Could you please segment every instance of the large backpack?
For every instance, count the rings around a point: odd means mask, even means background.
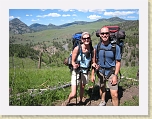
[[[114,52],[115,55],[115,47],[116,43],[120,48],[121,54],[122,56],[124,43],[123,40],[124,40],[126,35],[125,36],[125,31],[119,29],[121,28],[118,26],[106,26],[104,27],[108,27],[110,32],[110,41],[113,46],[113,49],[112,49]],[[100,29],[96,31],[96,36],[99,37],[101,36],[99,36],[100,30]],[[101,42],[98,43],[98,44],[99,45]]]
[[[110,42],[112,46],[111,49],[108,50],[113,51],[114,55],[114,59],[115,58],[116,50],[116,46],[117,44],[120,48],[121,55],[122,57],[124,43],[123,40],[124,40],[126,35],[125,36],[125,31],[119,29],[121,28],[118,26],[105,26],[109,28],[110,36]],[[104,50],[106,49],[102,49],[100,48],[101,42],[101,40],[97,45],[97,53],[96,51],[97,55],[97,60],[99,56],[98,57],[99,53],[99,50]],[[101,36],[99,36],[100,30],[100,29],[96,31],[96,36],[99,37]],[[120,76],[121,79],[121,72],[119,72]],[[109,76],[112,74],[107,75]],[[105,61],[105,58],[104,59]]]
[[[73,51],[76,46],[80,46],[78,47],[79,49],[78,50],[77,57],[79,53],[82,52],[81,46],[82,42],[81,41],[81,37],[83,32],[79,32],[75,33],[72,37],[72,43],[73,47],[72,45],[72,51]],[[65,59],[67,60],[63,63],[68,66],[71,72],[73,70],[72,61],[72,53],[71,53],[69,57]],[[90,44],[91,47],[90,50],[91,57],[93,57],[93,52],[92,41]],[[89,70],[91,67],[91,62],[90,65]]]
[[[72,44],[73,42],[72,50],[72,52],[74,48],[79,45],[82,44],[81,39],[82,33],[84,32],[79,32],[75,33],[72,37]]]

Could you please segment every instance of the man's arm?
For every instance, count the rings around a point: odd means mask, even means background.
[[[120,70],[121,65],[121,61],[118,61],[117,59],[115,69],[115,73],[114,74],[118,76],[118,74]]]

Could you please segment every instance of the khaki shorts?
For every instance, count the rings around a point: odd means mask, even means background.
[[[77,86],[80,82],[80,80],[82,80],[82,84],[84,84],[84,85],[88,83],[88,74],[85,74],[81,73],[81,79],[79,79],[79,74],[77,74],[77,78],[76,75],[76,73],[73,69],[71,77],[71,85],[76,85],[76,78],[78,79],[77,82]]]
[[[118,82],[116,85],[112,85],[110,81],[111,81],[113,76],[115,76],[113,74],[107,79],[106,80],[102,73],[97,73],[97,74],[99,81],[99,86],[102,87],[105,85],[105,87],[106,87],[113,90],[118,90]]]

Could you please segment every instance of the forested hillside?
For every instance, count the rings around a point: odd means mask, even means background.
[[[139,64],[139,21],[128,21],[124,20],[120,21],[122,19],[118,19],[114,18],[118,21],[114,22],[111,22],[111,20],[105,21],[107,20],[98,21],[91,23],[87,23],[81,24],[83,23],[76,25],[74,24],[70,26],[58,29],[55,29],[45,30],[37,32],[20,34],[12,34],[11,30],[9,39],[10,45],[9,55],[12,57],[14,56],[18,57],[23,58],[27,57],[32,59],[33,60],[39,60],[41,53],[41,61],[46,64],[50,66],[55,66],[53,65],[59,66],[63,66],[63,61],[69,54],[71,50],[72,46],[72,35],[77,32],[80,31],[86,31],[90,32],[92,40],[93,45],[97,44],[99,42],[99,38],[97,37],[96,36],[96,31],[105,25],[118,25],[121,29],[125,31],[126,35],[126,38],[122,41],[124,41],[124,45],[122,59],[122,66],[138,66]],[[101,24],[99,27],[99,23]]]

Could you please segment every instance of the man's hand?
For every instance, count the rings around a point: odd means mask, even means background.
[[[111,82],[112,85],[116,85],[118,83],[117,76],[115,75],[113,75]]]

